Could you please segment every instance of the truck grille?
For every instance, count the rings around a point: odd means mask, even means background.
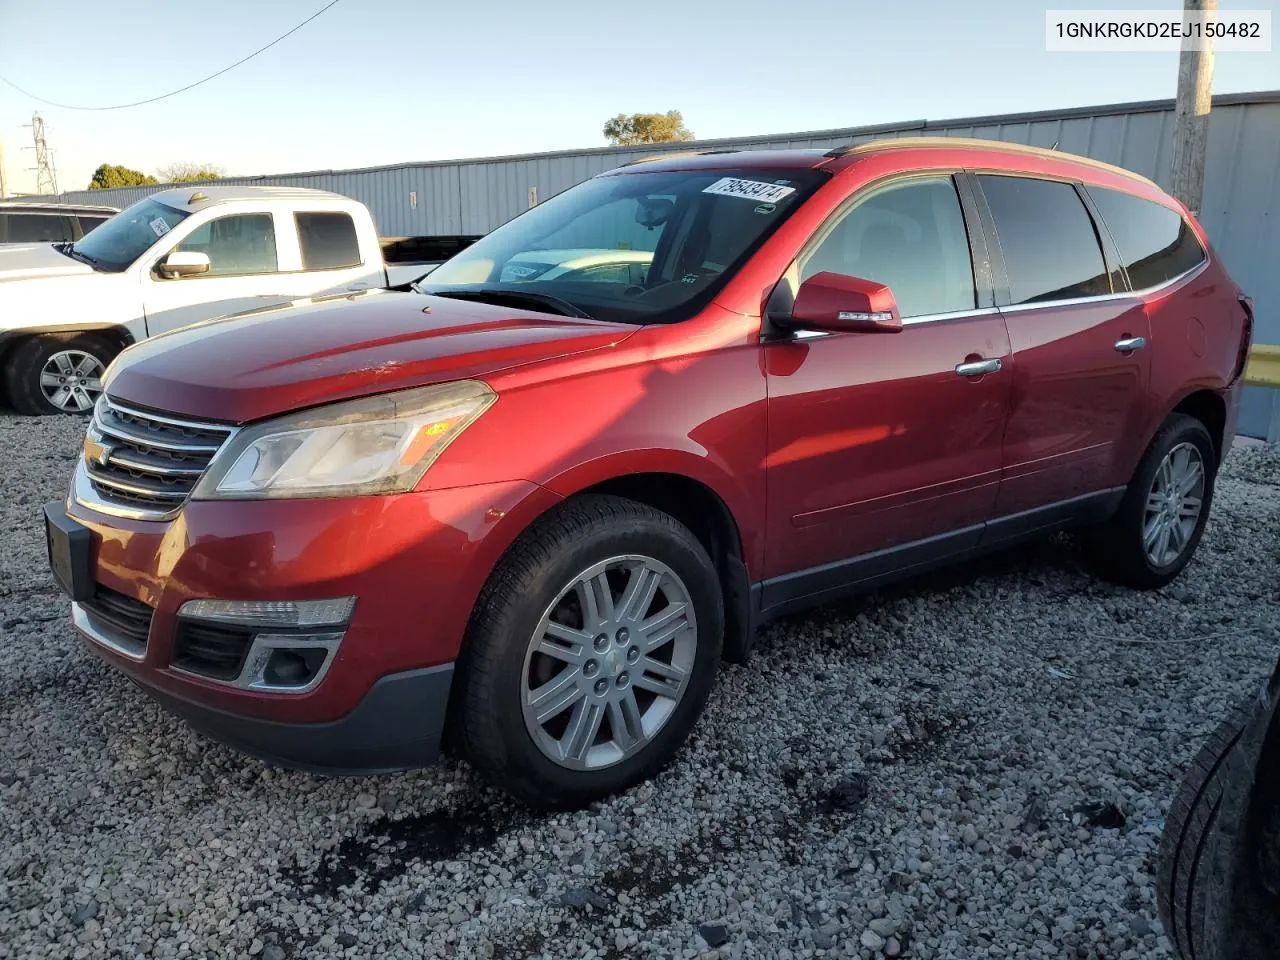
[[[173,514],[188,497],[215,454],[235,430],[231,425],[183,420],[127,407],[102,395],[98,401],[84,442],[83,455],[86,476],[95,494],[107,504],[130,510],[134,516],[159,520]]]

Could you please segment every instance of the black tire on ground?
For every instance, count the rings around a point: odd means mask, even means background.
[[[15,412],[28,415],[47,415],[71,412],[60,409],[50,402],[41,389],[39,378],[46,363],[57,353],[64,350],[78,350],[96,357],[105,368],[120,351],[119,345],[108,336],[87,332],[69,332],[64,334],[40,334],[24,339],[9,350],[3,366],[3,378],[9,403]]]
[[[1087,557],[1098,574],[1116,583],[1140,589],[1155,589],[1172,582],[1193,557],[1211,510],[1218,463],[1214,444],[1203,422],[1184,414],[1174,413],[1162,424],[1140,461],[1129,483],[1117,512],[1111,519],[1086,533],[1084,539]],[[1156,473],[1165,457],[1175,446],[1187,442],[1194,444],[1200,453],[1205,475],[1201,510],[1194,530],[1185,547],[1175,560],[1163,566],[1156,566],[1148,556],[1143,541],[1143,534],[1147,501]]]
[[[459,659],[450,708],[449,746],[494,784],[530,806],[547,809],[573,808],[619,792],[658,773],[672,758],[691,731],[707,700],[721,655],[724,627],[723,601],[716,571],[700,541],[674,518],[649,506],[615,496],[592,495],[570,500],[536,521],[511,547],[491,575],[473,611]],[[612,557],[639,553],[664,563],[684,582],[696,619],[697,644],[687,686],[672,713],[650,743],[626,759],[594,770],[569,770],[544,756],[526,728],[522,711],[522,682],[526,650],[544,612],[581,571]]]
[[[1170,807],[1159,847],[1156,878],[1158,910],[1166,933],[1180,960],[1218,960],[1217,904],[1212,910],[1207,898],[1221,891],[1225,879],[1216,865],[1222,860],[1218,846],[1223,839],[1218,823],[1223,798],[1236,768],[1230,759],[1253,715],[1254,703],[1248,702],[1236,706],[1207,740],[1193,760]]]

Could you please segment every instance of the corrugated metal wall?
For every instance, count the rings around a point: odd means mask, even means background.
[[[613,148],[336,171],[227,179],[226,184],[287,185],[332,190],[368,204],[383,236],[483,234],[528,208],[531,188],[541,201],[595,174],[637,158],[669,150],[732,148],[780,149],[831,146],[889,136],[936,135],[989,138],[1052,148],[1121,165],[1169,186],[1172,151],[1173,101],[1161,101],[1037,113],[940,121],[916,121],[873,127],[851,128],[656,147]],[[1280,91],[1215,97],[1209,132],[1204,201],[1200,218],[1233,276],[1255,299],[1258,315],[1256,337],[1259,342],[1280,342]],[[1280,391],[1246,390],[1240,429],[1250,436],[1265,437],[1280,432]],[[126,206],[164,186],[64,193],[63,199]]]

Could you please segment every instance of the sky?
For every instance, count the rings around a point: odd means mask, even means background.
[[[602,124],[615,113],[679,111],[700,139],[1172,98],[1176,88],[1177,53],[1086,54],[1045,52],[1045,8],[1177,9],[1181,0],[1050,2],[999,0],[973,5],[937,0],[771,0],[471,0],[341,0],[336,6],[256,59],[198,88],[152,105],[96,113],[49,106],[0,83],[0,143],[11,192],[35,190],[30,114],[42,113],[61,189],[83,189],[100,162],[121,164],[151,173],[172,162],[208,163],[234,174],[276,173],[603,146]],[[219,0],[215,3],[0,0],[0,74],[39,97],[72,105],[108,105],[157,96],[221,69],[312,15],[326,0]],[[1280,45],[1271,54],[1217,53],[1213,93],[1280,89]],[[1221,1],[1221,9],[1272,9],[1280,0]]]

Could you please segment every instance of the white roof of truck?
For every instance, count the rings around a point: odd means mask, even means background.
[[[305,188],[280,186],[193,186],[174,188],[152,194],[151,198],[172,207],[188,210],[202,209],[208,206],[238,201],[289,200],[316,200],[337,201],[347,205],[357,202],[334,192]]]

